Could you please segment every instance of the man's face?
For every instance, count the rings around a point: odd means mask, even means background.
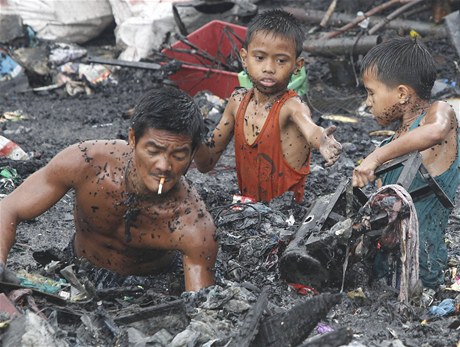
[[[247,50],[243,48],[240,52],[243,63],[247,70],[250,79],[256,89],[263,93],[268,95],[275,94],[286,89],[292,74],[303,66],[303,58],[296,58],[295,43],[281,36],[261,31],[263,32],[255,32],[248,46]]]
[[[371,71],[366,71],[363,75],[363,82],[367,92],[366,105],[369,107],[369,111],[373,114],[378,124],[385,126],[402,117],[403,116],[400,101],[400,94],[398,87],[392,88],[387,86],[377,79],[375,72]]]
[[[161,193],[165,193],[175,186],[182,176],[187,170],[192,159],[192,140],[189,136],[177,134],[164,130],[149,128],[140,139],[135,139],[133,129],[129,130],[129,142],[134,148],[133,162],[137,172],[137,176],[144,188],[153,193],[157,193],[159,188],[160,179],[164,177],[164,182]]]

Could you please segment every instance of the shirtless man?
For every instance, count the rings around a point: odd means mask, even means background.
[[[17,225],[22,221],[37,217],[56,203],[72,188],[75,193],[74,216],[76,231],[71,252],[77,257],[83,257],[97,268],[102,268],[123,276],[133,275],[144,276],[157,273],[171,266],[178,251],[182,254],[184,274],[185,290],[195,291],[214,283],[213,272],[218,246],[215,237],[215,226],[211,217],[197,193],[183,177],[189,167],[203,131],[203,122],[199,109],[188,95],[175,88],[162,87],[151,91],[144,95],[136,107],[129,132],[128,142],[120,140],[98,140],[82,142],[71,146],[58,153],[47,165],[30,176],[14,191],[0,202],[0,280],[10,280],[11,272],[5,268],[8,254],[14,242]]]

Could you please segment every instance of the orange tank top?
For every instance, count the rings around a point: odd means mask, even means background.
[[[279,113],[282,107],[287,100],[297,95],[295,91],[288,90],[274,103],[260,132],[252,145],[247,144],[244,132],[244,116],[254,91],[251,89],[240,103],[236,116],[234,134],[235,156],[238,184],[242,195],[253,198],[257,201],[268,201],[288,191],[293,191],[296,202],[302,202],[304,195],[304,188],[306,176],[310,171],[310,157],[300,170],[296,170],[289,165],[283,156],[280,137]]]

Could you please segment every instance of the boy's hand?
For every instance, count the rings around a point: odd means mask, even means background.
[[[352,183],[354,187],[359,187],[361,188],[365,186],[370,182],[374,181],[376,178],[374,173],[376,169],[381,165],[377,160],[373,159],[372,155],[370,155],[364,159],[359,166],[355,168],[353,172]]]
[[[331,126],[325,129],[324,129],[322,137],[321,136],[319,151],[326,161],[325,165],[326,167],[330,166],[335,163],[338,159],[342,151],[342,147],[340,143],[336,140],[332,134],[336,131],[336,126]]]
[[[6,268],[6,265],[2,262],[0,262],[0,281],[8,283],[17,284],[21,283],[20,282],[20,281],[14,273]]]

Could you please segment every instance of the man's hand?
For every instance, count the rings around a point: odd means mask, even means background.
[[[8,283],[16,284],[20,284],[20,281],[14,273],[6,268],[6,265],[2,262],[0,262],[0,281]]]
[[[376,179],[375,175],[375,171],[381,164],[377,160],[373,158],[372,154],[363,160],[359,166],[355,168],[353,172],[352,183],[354,187],[359,187],[361,188],[365,186],[370,182],[374,181]]]
[[[335,163],[338,159],[342,151],[342,147],[340,143],[336,140],[332,134],[336,131],[336,126],[330,126],[324,130],[321,138],[320,143],[319,151],[326,161],[325,165],[326,167],[330,166]]]

